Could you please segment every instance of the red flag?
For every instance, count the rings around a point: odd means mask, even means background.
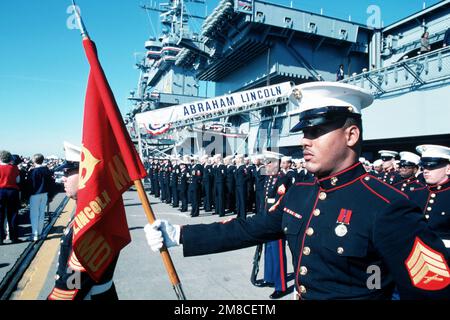
[[[146,172],[129,136],[113,95],[98,59],[95,45],[90,39],[84,38],[83,44],[91,68],[87,88],[85,102],[79,187],[76,212],[73,225],[73,248],[78,260],[94,280],[98,281],[103,273],[110,263],[131,240],[126,219],[122,195],[132,184],[134,180],[146,177]]]

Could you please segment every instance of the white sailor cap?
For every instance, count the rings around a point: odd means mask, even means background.
[[[301,163],[301,159],[299,158],[293,158],[292,161],[297,164],[297,163]]]
[[[262,160],[264,158],[262,154],[254,154],[250,156],[252,160]]]
[[[404,151],[399,153],[400,157],[400,164],[403,165],[418,165],[420,161],[420,156],[417,155],[411,152]]]
[[[395,151],[385,150],[381,150],[377,152],[379,153],[381,157],[391,158],[395,158],[398,154],[399,153]]]
[[[236,154],[235,156],[236,160],[237,158],[244,159],[244,155],[242,154]]]
[[[290,156],[283,156],[282,158],[281,156],[281,161],[292,161],[292,157]]]
[[[282,158],[283,156],[284,155],[279,153],[268,151],[264,151],[263,155],[264,157],[264,159],[278,159],[278,160]]]
[[[229,161],[227,160],[232,160],[233,158],[233,156],[231,155],[227,156],[223,159],[225,160]]]
[[[359,87],[352,85],[334,82],[318,81],[320,82],[311,82],[302,84],[294,87],[289,99],[298,109],[291,113],[299,113],[299,122],[289,131],[294,132],[301,131],[306,128],[338,121],[343,121],[349,117],[353,117],[359,119],[361,118],[361,110],[369,106],[373,101],[373,97],[371,93]]]
[[[80,162],[81,160],[81,148],[72,144],[68,142],[64,141],[64,144],[65,158],[67,161],[76,162]]]
[[[359,162],[361,163],[365,163],[366,161],[367,160],[363,157],[359,157]]]
[[[191,160],[195,160],[195,161],[199,160],[199,156],[197,155],[193,155],[192,157],[191,155]]]
[[[381,166],[383,164],[383,160],[379,159],[378,159],[373,162],[373,166]]]

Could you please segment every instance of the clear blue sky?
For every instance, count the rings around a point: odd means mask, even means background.
[[[0,150],[5,149],[17,154],[30,155],[38,152],[63,156],[62,145],[64,139],[80,145],[84,99],[89,68],[86,60],[78,30],[67,29],[66,23],[70,16],[67,12],[70,0],[0,0],[0,29],[2,33],[2,45],[0,49]],[[150,4],[152,0],[78,0],[83,18],[92,39],[96,42],[101,62],[120,108],[124,115],[131,106],[127,99],[130,89],[135,88],[138,78],[138,70],[134,69],[135,53],[144,53],[144,41],[158,29],[158,17],[156,13],[150,14],[139,8],[139,4]],[[292,2],[294,7],[318,13],[323,8],[323,14],[347,20],[350,14],[352,21],[365,23],[368,15],[366,11],[369,5],[375,4],[380,7],[384,26],[388,25],[421,9],[423,5],[424,0],[340,0],[272,0],[271,2],[289,6]],[[219,0],[207,0],[207,8],[202,10],[210,13]],[[440,2],[428,0],[426,6]]]

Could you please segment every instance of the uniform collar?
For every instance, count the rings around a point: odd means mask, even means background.
[[[429,190],[432,191],[442,191],[446,189],[450,188],[450,179],[447,179],[445,182],[439,185],[435,185],[429,186]]]
[[[363,175],[367,174],[363,166],[359,161],[353,165],[335,174],[318,180],[320,187],[325,190],[329,190],[342,187],[358,179]]]

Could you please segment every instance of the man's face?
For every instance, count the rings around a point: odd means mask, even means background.
[[[394,164],[394,158],[391,158],[391,159],[384,161],[383,162],[382,166],[384,170],[387,170],[393,168]]]
[[[76,200],[77,198],[78,189],[79,175],[80,174],[76,173],[68,176],[63,177],[64,189],[66,193],[67,196],[72,199]]]
[[[281,161],[281,168],[285,170],[289,169],[291,167],[291,163],[288,161]]]
[[[345,129],[339,127],[335,124],[331,123],[317,126],[303,130],[304,136],[302,141],[303,149],[303,156],[305,160],[305,169],[319,177],[323,177],[340,171],[344,169],[341,164],[343,159],[347,159],[349,150],[345,133]]]
[[[265,174],[269,175],[273,175],[277,173],[279,170],[279,161],[275,159],[271,159],[273,160],[268,160],[268,161],[265,165]]]
[[[378,172],[381,172],[383,169],[382,165],[378,165],[380,166],[374,166],[374,170]]]
[[[404,179],[410,178],[410,177],[414,176],[417,171],[417,168],[414,166],[409,166],[401,165],[399,168],[399,172],[400,176]]]
[[[427,184],[432,185],[441,184],[447,180],[449,175],[450,175],[450,164],[446,164],[448,165],[442,165],[436,168],[432,169],[424,169],[423,172],[424,178]]]

